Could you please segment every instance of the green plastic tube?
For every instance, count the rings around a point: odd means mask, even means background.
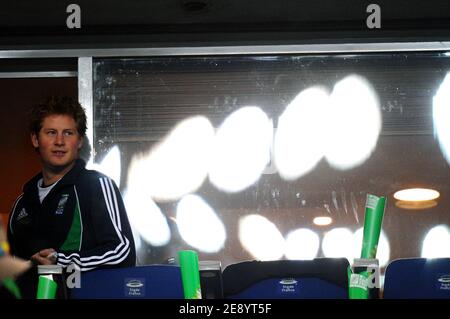
[[[183,250],[178,252],[179,262],[181,270],[181,274],[183,286],[184,295],[185,299],[201,299],[201,291],[199,269],[198,260],[198,256],[196,252],[191,250]]]
[[[57,283],[51,279],[47,276],[41,275],[39,277],[37,293],[37,299],[55,299],[57,287]]]
[[[362,249],[361,254],[361,259],[375,259],[376,257],[382,222],[384,214],[386,199],[385,197],[378,197],[368,193],[366,201],[364,225]],[[359,267],[355,267],[360,269],[353,272],[349,266],[348,272],[349,294],[349,299],[370,299],[369,278],[369,272],[363,270]]]
[[[365,258],[372,259],[376,258],[378,244],[385,207],[386,199],[385,197],[378,197],[374,195],[368,194],[367,196],[365,212],[363,239],[361,255],[361,258]]]
[[[22,297],[20,289],[12,278],[4,278],[2,282],[3,286],[12,294],[14,295],[16,299],[22,299]]]
[[[368,278],[368,273],[364,271],[365,272],[357,273],[353,273],[349,266],[348,270],[349,292],[349,299],[369,299]]]

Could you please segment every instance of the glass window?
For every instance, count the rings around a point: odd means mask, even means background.
[[[301,259],[328,256],[354,258],[360,256],[366,194],[388,197],[377,256],[383,265],[396,258],[426,256],[427,252],[449,257],[450,189],[450,56],[445,53],[387,53],[381,54],[171,57],[97,59],[94,63],[94,162],[120,185],[136,237],[140,264],[163,263],[182,249],[196,249],[201,260],[221,260],[223,266],[244,260]],[[418,187],[438,190],[440,197],[422,202],[399,201],[392,196],[401,189]]]

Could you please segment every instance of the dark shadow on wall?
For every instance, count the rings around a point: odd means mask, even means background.
[[[77,78],[26,78],[0,79],[0,95],[1,99],[0,116],[0,147],[1,151],[0,162],[0,179],[2,182],[0,186],[0,214],[5,226],[9,214],[15,199],[22,191],[23,184],[40,170],[39,156],[35,152],[30,141],[30,134],[28,126],[29,112],[32,105],[51,95],[65,95],[77,98],[78,93]]]

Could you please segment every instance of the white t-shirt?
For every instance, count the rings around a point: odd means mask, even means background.
[[[54,183],[46,187],[42,187],[41,185],[43,184],[43,178],[41,178],[38,182],[37,184],[39,195],[40,202],[42,203],[44,199],[55,185],[59,182],[60,179]]]

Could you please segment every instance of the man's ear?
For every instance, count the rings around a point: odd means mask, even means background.
[[[84,137],[80,137],[80,139],[78,145],[78,149],[79,151],[82,147],[84,142]]]
[[[31,133],[31,141],[34,148],[38,148],[39,146],[39,142],[36,134],[35,133]]]

